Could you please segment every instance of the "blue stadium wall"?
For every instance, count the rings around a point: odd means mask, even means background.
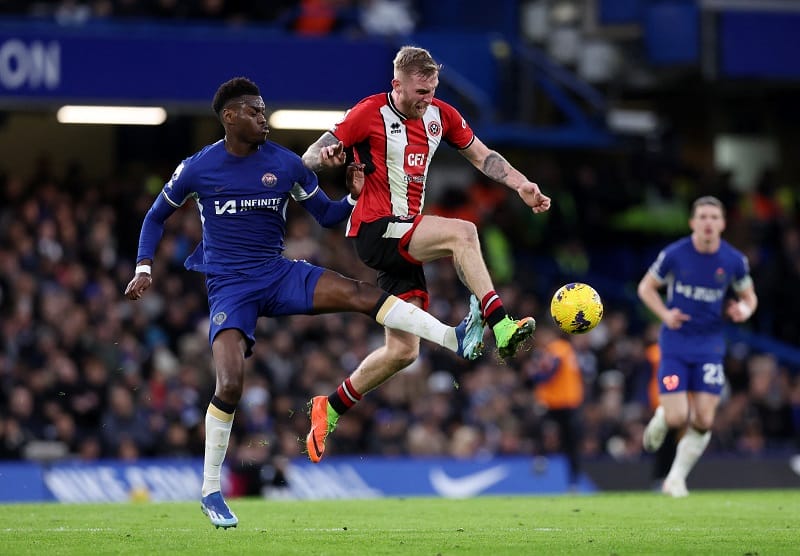
[[[503,457],[480,460],[437,458],[334,457],[316,466],[305,460],[293,460],[286,469],[287,487],[266,489],[264,496],[288,499],[406,497],[422,496],[465,498],[487,495],[561,495],[569,493],[590,495],[595,492],[645,490],[653,488],[650,461],[618,462],[610,460],[587,462],[576,491],[569,486],[566,460],[559,455],[548,457]],[[189,501],[198,499],[202,482],[202,458],[185,459],[159,459],[124,462],[112,460],[89,463],[63,462],[48,464],[25,462],[0,462],[0,503],[37,502],[88,503],[137,500],[168,501]],[[703,458],[689,477],[688,486],[692,489],[800,488],[800,456],[751,458]]]
[[[237,75],[247,75],[263,85],[265,98],[279,105],[347,107],[371,91],[386,90],[392,77],[390,62],[399,44],[416,43],[431,49],[446,65],[465,78],[496,107],[503,101],[498,88],[498,60],[492,52],[494,40],[503,39],[512,44],[520,39],[517,2],[503,2],[492,20],[485,20],[485,10],[457,9],[448,21],[440,16],[449,1],[426,8],[427,24],[415,35],[393,39],[364,36],[332,35],[316,38],[302,37],[268,27],[251,26],[235,28],[218,25],[180,25],[151,22],[144,24],[96,22],[69,27],[46,21],[0,18],[0,102],[30,105],[68,101],[162,103],[205,110],[219,83]],[[800,12],[778,12],[722,9],[716,12],[718,73],[721,78],[800,79]],[[622,2],[601,2],[600,24],[629,23],[641,26],[646,53],[652,64],[700,64],[701,11],[697,2],[682,0],[663,1],[629,0]]]

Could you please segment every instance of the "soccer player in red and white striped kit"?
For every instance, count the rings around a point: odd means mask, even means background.
[[[532,317],[513,319],[507,313],[496,291],[482,256],[477,230],[474,224],[463,220],[423,214],[426,180],[431,158],[444,139],[486,176],[514,190],[534,213],[542,213],[550,208],[551,199],[496,152],[488,148],[474,133],[466,121],[454,107],[434,97],[441,67],[426,49],[405,45],[396,53],[391,90],[365,97],[346,113],[344,117],[307,149],[302,158],[306,166],[316,171],[344,164],[350,148],[356,161],[365,165],[365,182],[360,198],[349,219],[346,235],[354,240],[356,249],[363,262],[378,271],[378,283],[384,290],[422,308],[428,308],[429,300],[422,264],[445,257],[452,257],[458,276],[472,293],[470,300],[472,308],[478,305],[485,322],[492,329],[500,356],[509,359],[534,332],[536,323]],[[407,333],[387,329],[385,345],[372,352],[330,396],[315,396],[310,403],[311,429],[306,439],[310,459],[316,463],[322,458],[328,433],[335,428],[338,418],[365,395],[418,358],[419,339]]]

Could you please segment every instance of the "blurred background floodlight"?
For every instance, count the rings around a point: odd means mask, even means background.
[[[607,116],[607,123],[611,130],[622,133],[645,135],[655,132],[659,124],[658,117],[652,111],[646,110],[614,109],[609,109]]]
[[[334,123],[341,119],[344,111],[314,110],[277,110],[269,117],[269,124],[272,128],[279,129],[306,130],[313,130],[324,131],[330,129]]]
[[[166,110],[161,107],[104,106],[80,105],[64,105],[57,112],[57,119],[59,123],[70,124],[109,124],[132,125],[160,125],[166,120],[167,114]]]

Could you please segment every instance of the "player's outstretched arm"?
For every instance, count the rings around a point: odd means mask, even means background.
[[[305,166],[316,172],[326,168],[332,168],[342,165],[346,160],[346,156],[343,143],[329,132],[325,132],[317,141],[308,147],[307,151],[303,154],[302,159]]]
[[[149,288],[152,283],[151,270],[152,261],[149,259],[143,259],[137,263],[135,274],[133,278],[128,284],[124,293],[127,298],[133,300],[137,300],[141,298],[145,290]]]
[[[363,186],[364,182],[364,165],[352,163],[348,166],[346,176],[349,195],[338,201],[332,201],[321,188],[317,188],[314,194],[301,201],[301,205],[324,227],[332,227],[347,219],[350,215]]]
[[[162,193],[156,199],[145,216],[140,233],[136,268],[135,275],[126,288],[124,294],[128,299],[135,300],[139,299],[152,283],[151,270],[153,258],[156,248],[163,234],[164,223],[177,208],[167,202]]]
[[[550,209],[551,199],[542,193],[538,185],[528,180],[522,173],[517,170],[498,153],[490,149],[476,137],[468,148],[459,151],[466,158],[479,170],[488,177],[516,191],[525,204],[531,208],[534,213],[541,213]]]

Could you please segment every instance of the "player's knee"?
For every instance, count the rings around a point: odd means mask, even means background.
[[[668,427],[674,429],[682,428],[687,424],[689,416],[687,411],[677,410],[679,411],[665,411],[664,417]]]
[[[697,431],[702,434],[711,429],[713,422],[713,416],[711,417],[706,416],[702,415],[696,415],[693,419],[691,425]]]
[[[366,282],[358,280],[353,280],[352,289],[347,297],[353,305],[353,309],[368,315],[376,312],[380,307],[375,306],[385,293],[375,286]]]
[[[456,241],[458,241],[460,245],[467,244],[471,244],[478,245],[478,233],[476,225],[469,221],[461,220],[457,220],[458,224]]]
[[[419,356],[419,346],[401,345],[396,345],[389,350],[389,354],[393,362],[393,365],[397,371],[411,365]]]
[[[417,354],[406,354],[408,355],[397,357],[395,359],[395,365],[398,371],[405,368],[412,364],[417,358]]]
[[[238,402],[242,396],[243,388],[243,374],[234,372],[226,372],[218,369],[217,374],[217,390],[216,395],[222,399],[231,403]]]
[[[442,226],[439,232],[441,234],[440,239],[454,251],[458,249],[462,249],[466,247],[473,248],[479,244],[478,232],[476,226],[471,222],[465,220],[455,219],[448,219],[446,226]]]

